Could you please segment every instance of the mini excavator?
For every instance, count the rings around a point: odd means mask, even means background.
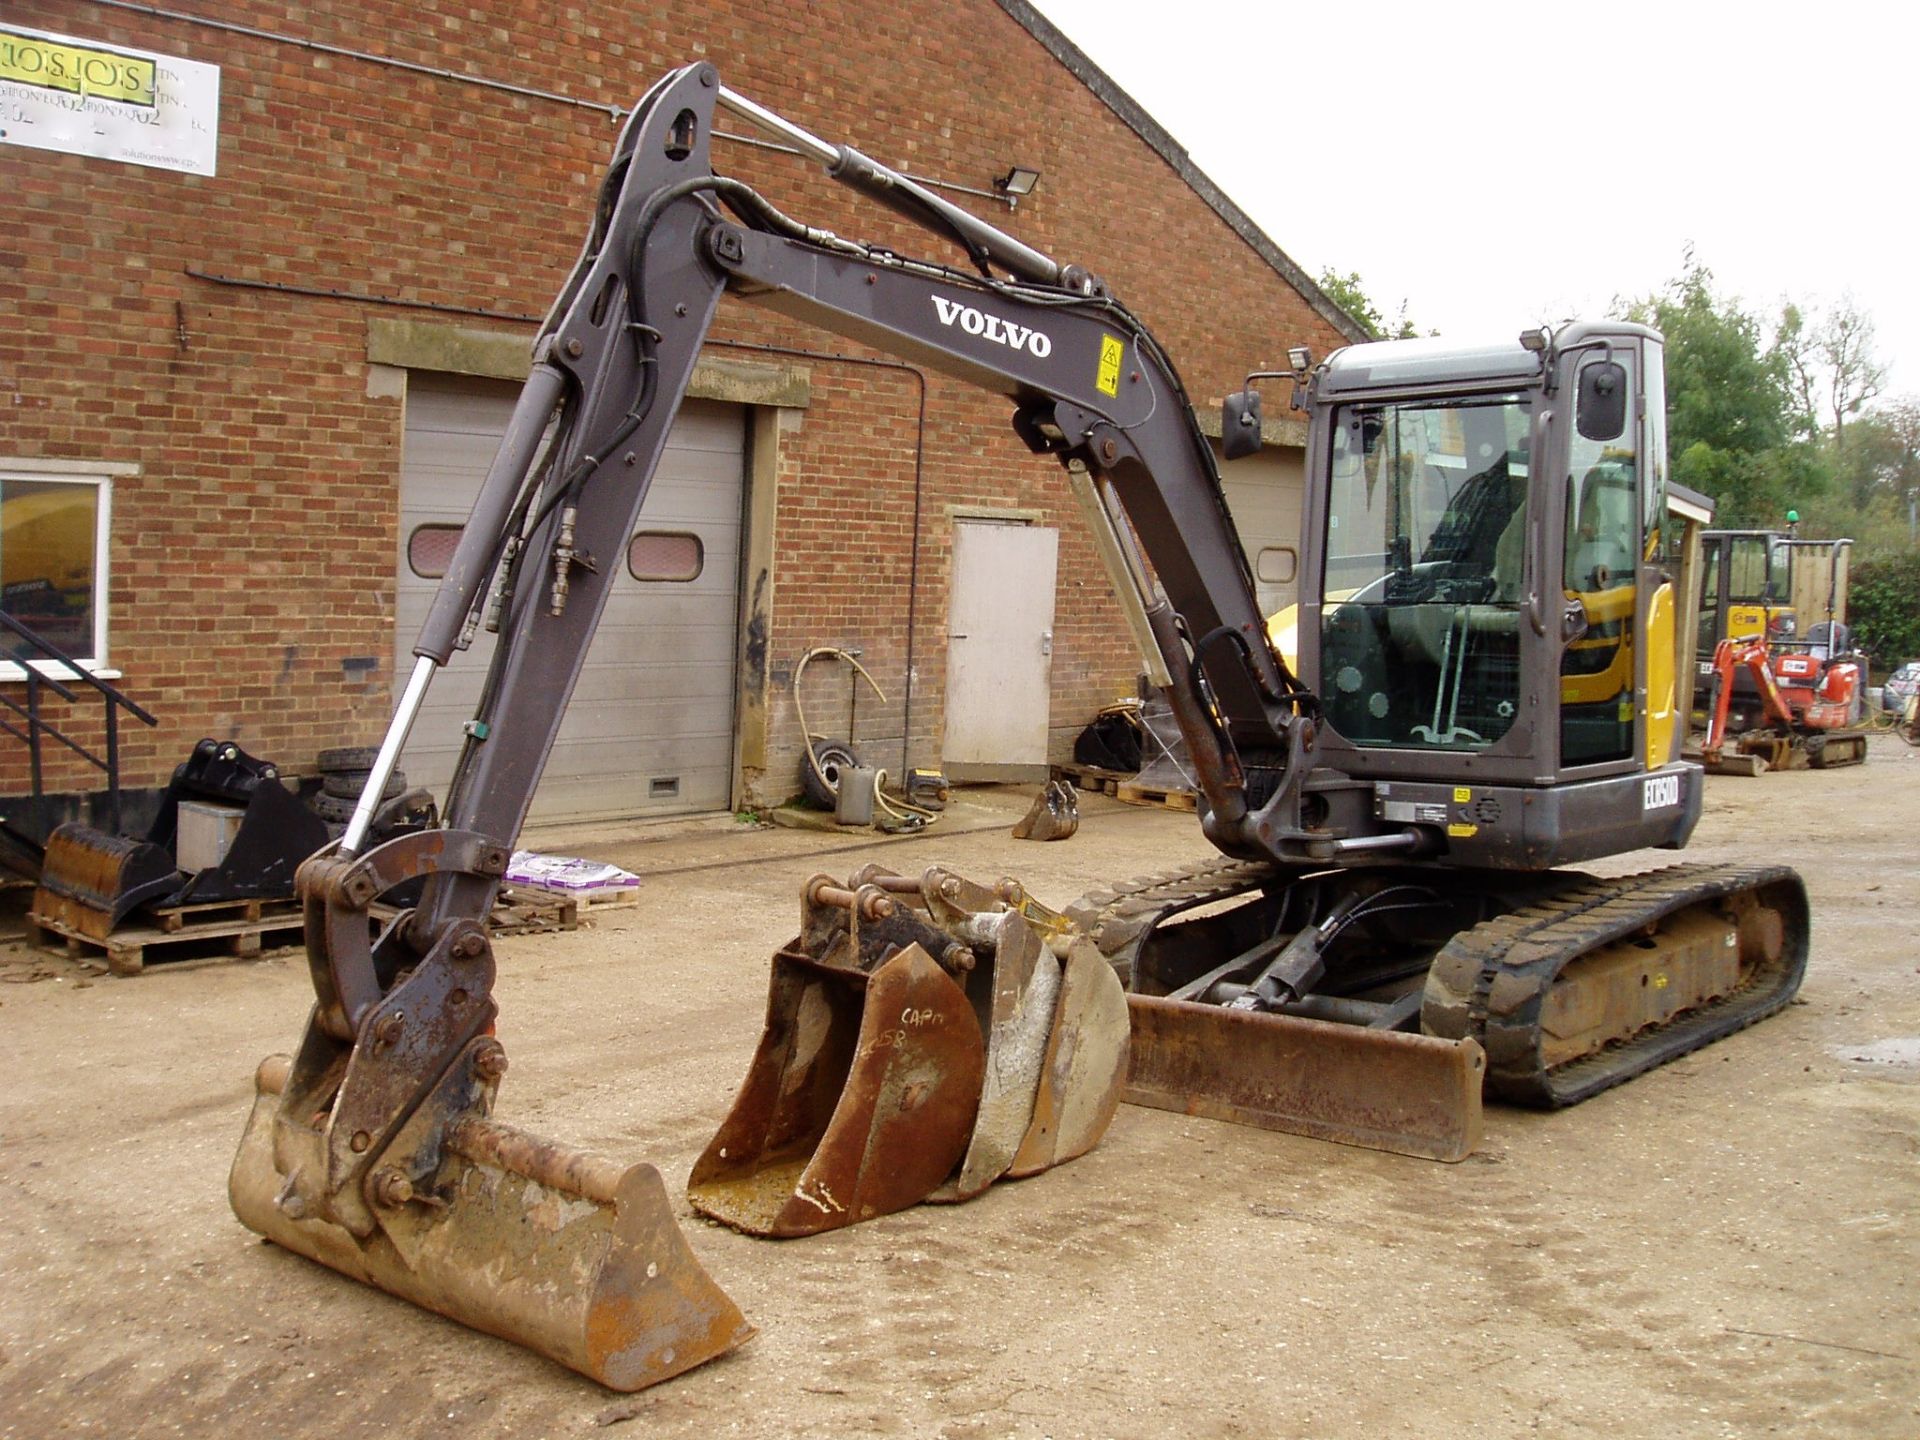
[[[1788,1002],[1805,967],[1809,922],[1802,882],[1781,866],[1678,866],[1607,880],[1569,868],[1598,857],[1685,844],[1701,810],[1701,771],[1682,762],[1672,647],[1674,592],[1663,566],[1661,337],[1635,324],[1575,325],[1481,348],[1422,341],[1355,346],[1281,371],[1310,420],[1299,664],[1290,668],[1270,642],[1211,451],[1169,357],[1097,275],[1042,254],[848,146],[832,144],[724,88],[708,63],[660,79],[626,121],[580,259],[536,337],[533,367],[418,642],[416,662],[347,832],[299,872],[315,1004],[296,1054],[266,1060],[229,1190],[241,1220],[284,1246],[629,1390],[664,1379],[741,1344],[752,1329],[690,1251],[653,1166],[624,1167],[514,1131],[491,1116],[507,1057],[495,1035],[488,911],[699,352],[723,297],[798,318],[1005,396],[1018,437],[1068,472],[1172,681],[1168,693],[1199,782],[1199,822],[1218,859],[1090,896],[1061,916],[1011,886],[871,871],[807,885],[800,936],[776,957],[765,1036],[735,1106],[693,1172],[692,1204],[753,1234],[802,1235],[1045,1168],[1097,1144],[1118,1097],[1444,1160],[1468,1153],[1485,1093],[1531,1105],[1566,1105],[1754,1021]],[[966,267],[907,257],[805,225],[710,164],[709,141],[721,106],[964,252]],[[369,822],[436,670],[484,624],[499,631],[495,658],[438,826],[366,849]],[[1258,374],[1224,408],[1229,458],[1262,443]],[[416,881],[418,903],[374,927],[371,902]]]

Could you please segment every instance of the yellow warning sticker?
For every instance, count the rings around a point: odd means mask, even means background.
[[[1447,835],[1452,838],[1470,838],[1477,834],[1478,825],[1468,823],[1450,823],[1447,827]]]
[[[1453,791],[1453,803],[1462,804],[1469,803],[1472,797],[1470,787],[1456,787]]]
[[[1124,355],[1124,343],[1117,337],[1107,333],[1102,337],[1098,371],[1096,384],[1099,391],[1111,397],[1117,397],[1121,367]]]

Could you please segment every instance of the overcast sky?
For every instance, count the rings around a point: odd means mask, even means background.
[[[1787,297],[1816,306],[1849,296],[1872,317],[1890,391],[1920,391],[1920,227],[1914,195],[1920,120],[1920,9],[1904,4],[1785,5],[1626,0],[1595,6],[1487,3],[1280,6],[1256,0],[1032,0],[1040,9],[1186,148],[1195,161],[1309,274],[1358,272],[1376,306],[1391,319],[1404,299],[1415,324],[1456,337],[1507,335],[1536,322],[1603,314],[1615,295],[1644,296],[1678,273],[1689,243],[1725,292],[1771,318]]]

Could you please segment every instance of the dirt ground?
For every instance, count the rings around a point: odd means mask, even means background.
[[[539,1437],[614,1431],[654,1435],[1133,1436],[1920,1435],[1920,945],[1920,751],[1877,736],[1868,765],[1848,771],[1712,779],[1692,858],[1791,860],[1815,897],[1815,948],[1801,1003],[1773,1020],[1562,1115],[1490,1109],[1483,1151],[1452,1167],[1128,1107],[1089,1157],[958,1207],[923,1207],[808,1241],[758,1242],[683,1215],[695,1251],[761,1331],[747,1347],[652,1391],[618,1397],[537,1356],[395,1301],[255,1239],[230,1216],[223,1187],[261,1055],[293,1046],[311,995],[301,955],[156,968],[116,980],[14,944],[0,954],[0,1284],[0,1435]],[[768,956],[793,931],[802,881],[877,858],[906,871],[937,861],[982,879],[1011,873],[1057,905],[1100,883],[1202,856],[1192,817],[1087,797],[1079,836],[1044,847],[1010,839],[1022,792],[976,790],[927,836],[884,844],[706,819],[612,835],[535,835],[540,846],[615,860],[646,876],[640,905],[578,931],[501,942],[500,1032],[513,1060],[498,1112],[510,1124],[660,1167],[675,1195],[738,1085],[760,1026]]]

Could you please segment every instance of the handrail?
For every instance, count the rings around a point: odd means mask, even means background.
[[[96,675],[79,661],[5,611],[0,610],[0,624],[24,639],[46,658],[64,664],[76,679],[108,696],[149,726],[158,726],[157,718],[116,688]],[[41,678],[55,686],[64,697],[72,701],[75,697],[47,675]]]
[[[158,726],[157,718],[114,686],[89,671],[82,663],[13,616],[0,610],[0,627],[19,637],[41,658],[66,667],[72,678],[102,695],[107,757],[103,760],[41,715],[41,687],[46,687],[70,703],[79,703],[80,696],[54,675],[43,673],[28,655],[19,657],[28,694],[24,705],[7,694],[0,694],[0,705],[26,720],[25,730],[0,717],[0,729],[24,741],[29,748],[34,808],[42,841],[50,833],[44,789],[41,738],[43,734],[61,743],[106,775],[111,826],[116,835],[121,828],[118,711],[123,708],[149,727]]]

